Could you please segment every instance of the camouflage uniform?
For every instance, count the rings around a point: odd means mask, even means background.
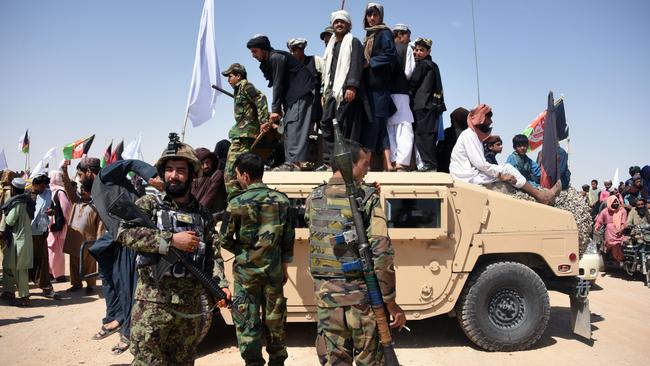
[[[332,177],[327,184],[316,187],[307,200],[305,218],[310,230],[310,272],[314,280],[317,300],[318,332],[316,343],[317,351],[321,365],[352,365],[353,361],[358,365],[376,365],[383,364],[383,351],[379,341],[374,314],[367,300],[367,288],[360,272],[342,272],[342,263],[350,262],[358,259],[357,245],[336,244],[334,239],[345,231],[354,230],[351,211],[345,188],[344,180],[339,177]],[[358,193],[361,198],[366,231],[373,254],[374,267],[385,302],[393,302],[395,298],[395,273],[393,265],[394,253],[388,235],[386,219],[374,187],[362,185]]]
[[[132,311],[131,350],[134,356],[133,365],[192,365],[194,361],[200,329],[200,318],[191,314],[200,314],[201,310],[200,299],[202,286],[192,275],[178,278],[165,274],[158,283],[153,277],[153,265],[139,265],[134,307]],[[122,223],[117,240],[137,252],[139,263],[142,254],[167,255],[173,237],[171,231],[132,226]],[[214,272],[220,287],[228,287],[228,283],[225,279],[222,260],[218,244],[214,238],[214,226],[210,213],[191,195],[189,203],[179,206],[168,196],[163,195],[163,200],[175,210],[187,213],[200,213],[204,229],[203,236],[206,247],[206,258],[215,268],[207,268],[208,272]],[[147,195],[137,200],[136,205],[155,221],[160,206],[153,195]]]
[[[260,132],[260,125],[268,122],[269,118],[268,106],[266,97],[263,93],[256,89],[254,85],[245,79],[241,79],[234,87],[234,113],[236,123],[229,132],[229,137],[231,144],[227,156],[225,171],[225,183],[228,196],[231,197],[241,189],[236,179],[236,174],[234,168],[234,162],[239,155],[250,151],[253,143]]]
[[[240,352],[247,365],[263,365],[262,350],[262,335],[266,340],[266,349],[269,355],[269,365],[283,365],[287,356],[284,326],[286,318],[286,299],[283,293],[283,263],[290,263],[293,258],[294,230],[288,217],[289,200],[285,195],[269,188],[264,183],[255,183],[230,200],[227,210],[229,217],[224,235],[220,240],[222,247],[236,254],[233,267],[234,289],[233,306],[237,306],[244,319],[234,319]],[[260,320],[260,306],[262,310],[262,320]]]

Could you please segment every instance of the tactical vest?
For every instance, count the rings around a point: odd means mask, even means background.
[[[313,277],[318,278],[340,279],[362,278],[362,271],[343,272],[343,266],[347,263],[358,261],[359,257],[357,248],[356,235],[349,203],[347,196],[337,197],[326,197],[325,192],[326,185],[321,185],[312,192],[310,210],[314,210],[310,222],[310,271]],[[374,188],[364,186],[361,192],[362,198],[362,208],[372,195]]]
[[[205,270],[208,264],[208,259],[206,253],[206,246],[204,236],[204,223],[203,219],[199,213],[190,213],[172,209],[170,205],[162,200],[159,196],[156,196],[157,204],[154,214],[156,218],[156,225],[159,229],[175,233],[190,231],[194,231],[199,238],[200,242],[196,250],[192,253],[183,252],[183,255],[187,256],[193,260],[199,267]],[[138,253],[136,260],[137,267],[149,266],[153,266],[153,276],[158,280],[165,276],[172,276],[176,278],[188,277],[191,276],[180,261],[171,255],[163,256],[159,254],[143,253]]]

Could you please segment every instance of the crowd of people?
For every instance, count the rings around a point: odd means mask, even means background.
[[[618,186],[614,186],[612,180],[603,181],[604,188],[600,189],[598,180],[594,179],[588,184],[583,184],[581,193],[591,209],[591,214],[594,219],[594,230],[598,236],[600,230],[604,230],[603,237],[604,251],[610,255],[612,259],[619,263],[624,262],[623,247],[628,239],[625,230],[631,226],[650,225],[650,217],[648,211],[650,207],[650,164],[642,168],[638,166],[629,167],[629,178],[624,181],[618,182]]]
[[[353,21],[345,9],[331,13],[330,24],[319,36],[326,46],[324,57],[305,55],[306,39],[292,38],[287,43],[288,52],[274,49],[266,36],[256,35],[246,44],[272,89],[270,111],[266,96],[249,81],[245,66],[235,62],[222,73],[234,90],[234,124],[227,139],[218,142],[214,149],[194,149],[171,136],[169,144],[154,167],[138,160],[120,160],[100,169],[100,159],[84,157],[77,166],[74,180],[68,175],[69,161],[64,161],[60,169],[26,179],[9,169],[2,172],[0,240],[3,246],[3,300],[19,306],[30,306],[29,280],[35,283],[46,297],[59,301],[62,295],[54,291],[52,282],[70,282],[68,293],[84,290],[87,295],[95,294],[96,276],[100,277],[107,310],[93,339],[103,339],[119,331],[120,341],[111,349],[116,355],[130,348],[137,364],[193,364],[199,337],[201,284],[171,256],[176,250],[192,255],[214,279],[227,298],[219,306],[232,302],[238,343],[246,365],[264,365],[261,350],[264,337],[271,365],[282,365],[287,356],[284,328],[286,304],[282,289],[288,278],[287,267],[293,258],[293,235],[287,197],[261,182],[266,165],[278,171],[312,170],[333,172],[330,181],[316,189],[307,201],[305,221],[310,225],[311,272],[318,301],[318,354],[321,364],[373,364],[382,357],[371,310],[364,300],[364,280],[342,273],[339,257],[353,259],[354,253],[337,254],[341,249],[332,247],[351,219],[339,203],[346,200],[344,180],[333,158],[335,128],[339,129],[351,150],[354,178],[366,193],[363,210],[367,218],[383,218],[376,189],[361,184],[368,170],[446,172],[458,180],[493,188],[519,189],[543,203],[551,203],[560,191],[570,187],[567,153],[558,145],[558,177],[554,185],[542,189],[539,162],[528,157],[529,141],[523,134],[512,137],[513,153],[500,165],[497,155],[503,151],[503,140],[492,132],[492,108],[483,104],[472,109],[458,108],[450,114],[451,126],[443,130],[442,114],[446,109],[439,67],[431,58],[432,40],[418,37],[412,44],[408,25],[385,26],[383,5],[369,2],[362,22],[367,35],[362,42],[350,33]],[[620,187],[600,190],[595,180],[582,193],[593,209],[596,227],[605,226],[608,249],[618,246],[624,225],[648,222],[647,207],[650,167],[630,169],[631,178]],[[403,327],[406,315],[396,303],[393,255],[385,220],[369,219],[374,260],[383,298],[395,328]],[[221,247],[235,253],[233,294],[224,272]],[[223,221],[221,234],[215,233],[215,221]],[[65,254],[69,255],[69,279],[65,274]],[[156,191],[145,195],[145,185]],[[352,325],[342,319],[357,319]]]

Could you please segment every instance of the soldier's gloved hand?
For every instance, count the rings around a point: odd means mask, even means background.
[[[229,303],[230,303],[232,299],[232,295],[229,289],[230,288],[224,287],[226,288],[222,288],[222,290],[226,295],[226,299],[222,299],[217,301],[217,303],[218,307],[222,308],[226,308],[228,304]]]
[[[399,305],[397,305],[394,301],[390,303],[386,303],[386,306],[393,320],[390,324],[390,328],[400,328],[404,326],[406,322],[406,318],[404,312]]]
[[[199,238],[194,231],[186,231],[184,232],[174,233],[172,236],[172,246],[182,251],[189,252],[193,252],[197,249],[200,242]]]

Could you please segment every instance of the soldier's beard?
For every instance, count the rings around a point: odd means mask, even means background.
[[[184,183],[178,182],[170,183],[166,182],[164,187],[167,194],[173,198],[179,198],[185,196],[189,190],[191,186],[191,182],[189,181]]]

